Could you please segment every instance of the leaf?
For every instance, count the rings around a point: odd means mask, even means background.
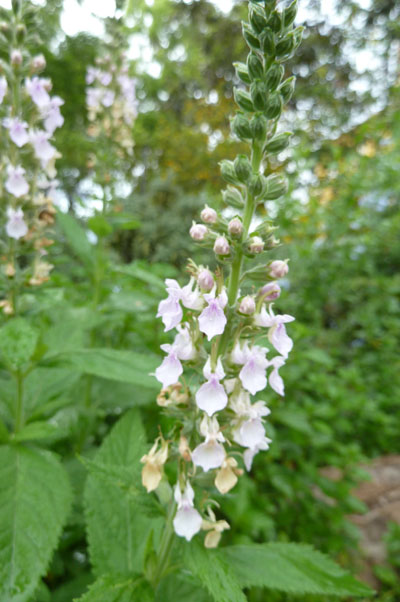
[[[189,574],[177,574],[176,572],[169,575],[161,581],[156,593],[156,602],[164,602],[168,601],[179,602],[212,602],[213,599],[206,590],[203,589],[200,582]]]
[[[306,412],[302,410],[294,408],[278,408],[274,413],[274,419],[283,424],[304,434],[308,435],[312,435],[314,431],[313,430],[308,420]]]
[[[144,515],[140,505],[131,494],[112,482],[112,478],[106,478],[102,475],[92,473],[88,476],[84,496],[90,557],[96,574],[109,573],[142,573],[145,547],[149,532],[152,528],[156,530],[161,529],[163,519],[148,518]],[[148,449],[144,429],[137,410],[131,410],[121,418],[104,441],[94,460],[104,471],[108,466],[113,476],[117,468],[130,473],[133,486],[140,490],[141,484],[141,469],[140,458]]]
[[[14,369],[22,366],[29,361],[34,354],[38,338],[38,333],[24,318],[15,318],[3,326],[0,331],[0,348],[7,363]]]
[[[59,211],[57,215],[57,222],[61,228],[65,236],[70,247],[77,257],[90,267],[93,267],[94,261],[94,250],[87,237],[85,230],[80,225],[76,219],[70,215]]]
[[[347,572],[325,555],[315,550],[309,545],[293,543],[279,543],[275,543],[231,546],[219,551],[221,555],[231,567],[242,586],[247,587],[255,586],[273,589],[289,593],[346,596],[368,596],[373,595],[373,591],[367,586],[355,579]]]
[[[101,215],[96,215],[88,219],[87,224],[88,226],[97,236],[102,237],[109,235],[112,231],[112,227],[105,217]]]
[[[224,558],[218,555],[216,550],[205,549],[202,545],[195,541],[184,546],[183,557],[183,561],[186,567],[199,579],[202,584],[209,592],[216,602],[246,602],[246,598],[242,591],[241,586],[234,572]]]
[[[74,602],[154,602],[154,595],[149,585],[143,581],[143,578],[129,576],[108,574],[101,577],[90,586],[88,592],[78,599],[74,598]]]
[[[13,436],[13,439],[18,442],[33,440],[48,439],[56,439],[63,435],[63,433],[59,431],[58,427],[56,425],[43,421],[38,421],[25,425],[22,430],[21,430]]]
[[[71,492],[67,475],[57,458],[49,452],[16,446],[1,446],[0,451],[0,478],[2,485],[0,491],[0,599],[12,602],[23,602],[29,599],[36,587],[39,579],[45,573],[70,508],[71,500]]]
[[[143,387],[153,389],[158,391],[159,386],[155,377],[149,375],[150,372],[154,372],[159,362],[159,358],[151,354],[144,354],[126,350],[119,350],[103,348],[92,348],[90,349],[79,349],[61,354],[59,357],[66,360],[78,370],[82,373],[90,374],[112,380],[134,384]]]

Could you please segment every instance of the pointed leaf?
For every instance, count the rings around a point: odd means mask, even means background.
[[[326,556],[308,545],[293,543],[271,543],[267,544],[240,545],[228,547],[219,551],[221,555],[231,567],[243,587],[257,586],[269,588],[290,593],[347,596],[369,596],[373,594],[372,590],[367,586],[353,578],[350,574]]]
[[[154,595],[149,585],[139,577],[112,575],[103,575],[94,583],[90,586],[88,592],[78,599],[75,599],[74,602],[154,602]]]
[[[66,473],[57,458],[49,452],[16,446],[1,446],[0,451],[0,478],[1,482],[0,497],[0,599],[15,602],[23,602],[29,599],[36,587],[39,579],[45,572],[69,511],[71,499],[71,491]]]

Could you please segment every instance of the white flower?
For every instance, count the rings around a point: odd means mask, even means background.
[[[178,327],[179,331],[172,345],[167,344],[161,345],[161,349],[168,353],[160,366],[156,369],[155,376],[162,384],[164,388],[176,383],[183,371],[182,365],[180,360],[189,360],[195,357],[196,351],[193,345],[188,327],[182,328]]]
[[[37,158],[46,163],[55,157],[57,151],[54,146],[49,143],[50,134],[44,131],[32,131],[30,134],[30,140],[34,148],[34,153]]]
[[[7,91],[8,87],[7,81],[5,77],[1,75],[0,80],[0,104],[2,103],[5,95]]]
[[[48,105],[50,101],[50,97],[46,89],[48,85],[48,80],[35,76],[31,79],[27,78],[25,83],[26,89],[28,93],[33,101],[39,108],[43,108],[44,106]]]
[[[269,376],[269,383],[272,389],[276,391],[280,395],[284,396],[284,385],[283,380],[278,371],[280,367],[282,367],[285,363],[286,357],[276,356],[269,362],[269,366],[273,366],[273,369]]]
[[[44,125],[46,132],[52,135],[56,129],[62,126],[64,122],[64,119],[60,111],[60,107],[65,103],[59,96],[55,96],[50,99],[50,103],[42,108],[42,117],[44,120]]]
[[[225,457],[225,452],[224,447],[218,442],[222,442],[225,440],[219,428],[218,420],[215,417],[211,418],[204,416],[200,428],[201,433],[205,438],[205,442],[197,446],[192,453],[192,460],[195,465],[200,467],[206,472],[211,469],[217,468],[221,466]]]
[[[5,187],[8,192],[18,198],[27,194],[29,190],[29,186],[27,182],[24,177],[25,169],[20,166],[7,165],[7,171],[8,177],[5,183]]]
[[[194,492],[188,480],[185,489],[182,494],[179,483],[176,485],[174,494],[175,500],[178,504],[178,508],[173,523],[175,532],[178,536],[183,537],[188,541],[190,541],[194,535],[201,530],[202,522],[202,518],[198,511],[194,507]]]
[[[219,411],[226,407],[228,400],[226,392],[223,386],[219,381],[224,378],[225,374],[220,357],[218,360],[215,372],[211,372],[211,362],[209,357],[203,369],[203,373],[207,381],[199,389],[196,394],[196,402],[198,407],[210,416],[217,411]]]
[[[260,313],[255,316],[254,321],[257,326],[265,327],[269,328],[268,339],[275,348],[282,356],[287,357],[293,346],[293,341],[287,334],[284,324],[296,319],[288,314],[278,315],[273,314],[272,303],[269,307],[269,313],[266,309],[264,304],[260,312]]]
[[[28,230],[27,224],[25,223],[23,210],[20,208],[14,209],[10,207],[7,210],[7,214],[6,231],[8,236],[17,240],[27,234]]]
[[[215,336],[223,333],[227,322],[227,319],[224,312],[224,309],[227,303],[227,295],[224,288],[223,291],[217,296],[211,293],[204,295],[204,299],[207,301],[208,305],[202,312],[199,317],[199,325],[200,331],[206,334],[209,341]]]
[[[266,437],[258,444],[255,447],[249,448],[244,452],[243,456],[246,469],[249,471],[251,470],[252,463],[255,455],[260,451],[269,449],[269,444],[273,441]]]
[[[234,348],[231,355],[231,359],[234,363],[243,364],[243,367],[240,372],[239,376],[244,388],[248,390],[253,395],[259,391],[262,391],[267,385],[266,369],[268,365],[268,361],[266,358],[267,349],[254,345],[253,347],[249,348],[247,343],[240,347],[238,343]]]

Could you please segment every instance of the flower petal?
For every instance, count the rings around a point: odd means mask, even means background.
[[[224,388],[214,376],[209,381],[203,384],[196,393],[196,402],[198,407],[210,416],[216,412],[221,410],[227,406],[228,398]]]
[[[217,442],[213,439],[210,440],[201,444],[194,449],[192,453],[192,460],[195,465],[201,467],[206,472],[211,469],[217,468],[221,466],[225,457],[225,451],[222,445]]]

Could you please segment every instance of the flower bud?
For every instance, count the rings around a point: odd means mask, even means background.
[[[46,62],[45,58],[42,53],[32,58],[31,66],[34,71],[39,71],[43,70],[46,66]]]
[[[241,235],[243,231],[243,225],[241,220],[237,217],[235,217],[229,222],[228,227],[228,231],[231,236],[236,237],[241,236]]]
[[[239,62],[233,63],[234,68],[235,67],[238,78],[242,81],[247,84],[251,84],[251,80],[248,73],[247,67],[248,66],[243,63]]]
[[[265,152],[273,153],[277,153],[282,151],[288,146],[291,134],[290,132],[284,132],[277,135],[270,139],[265,146],[264,149]]]
[[[283,82],[283,83],[278,90],[281,96],[283,103],[287,103],[290,99],[292,96],[294,91],[295,83],[296,78],[293,76],[291,76]]]
[[[265,199],[273,200],[278,198],[284,194],[287,190],[287,183],[286,178],[282,176],[277,174],[272,174],[267,177],[265,182],[266,186]]]
[[[16,37],[18,42],[21,43],[24,41],[27,33],[27,30],[24,24],[20,24],[17,26],[16,33]]]
[[[199,224],[193,223],[192,227],[190,229],[189,233],[192,239],[196,241],[203,241],[208,231],[207,227],[201,224]]]
[[[297,12],[297,0],[295,0],[283,11],[283,15],[284,27],[288,27],[292,24],[295,19]]]
[[[238,180],[233,163],[233,162],[228,160],[224,160],[220,162],[220,164],[221,172],[222,176],[227,182],[235,185],[238,184]]]
[[[267,121],[264,115],[255,115],[251,120],[250,124],[252,131],[253,138],[261,142],[264,142],[266,136],[267,128]]]
[[[234,88],[234,97],[235,101],[239,106],[241,109],[247,112],[252,112],[254,111],[254,107],[250,96],[248,92],[237,88]]]
[[[21,51],[17,49],[13,49],[15,50],[12,50],[10,56],[11,64],[14,66],[18,66],[22,64],[22,61],[23,59]]]
[[[283,66],[278,64],[274,63],[267,72],[265,80],[266,87],[269,92],[275,91],[281,81],[284,74],[284,70]]]
[[[248,119],[241,114],[237,114],[231,123],[231,127],[232,131],[240,140],[244,140],[251,139],[252,133]]]
[[[199,274],[197,280],[199,286],[202,290],[209,291],[213,288],[214,284],[214,278],[211,272],[207,269],[202,269]]]
[[[266,108],[267,102],[267,94],[265,86],[263,82],[257,80],[251,84],[250,91],[252,101],[254,106],[256,110],[262,111]]]
[[[269,56],[274,56],[275,54],[275,39],[274,34],[272,30],[268,28],[266,28],[263,33],[262,36],[262,48],[265,54]]]
[[[250,239],[249,244],[249,252],[255,254],[261,253],[264,249],[264,242],[260,237],[256,236],[255,236]]]
[[[250,26],[242,21],[242,33],[244,38],[250,49],[254,49],[258,50],[260,48],[260,44],[259,40],[254,34]]]
[[[252,80],[253,79],[261,79],[264,75],[264,71],[263,64],[255,53],[249,53],[247,60],[247,64],[248,72]]]
[[[282,100],[279,94],[275,93],[268,97],[268,103],[266,108],[265,113],[268,119],[274,119],[279,118],[282,110]]]
[[[215,224],[217,220],[217,215],[216,211],[212,208],[208,207],[208,205],[207,204],[201,212],[200,216],[203,222],[211,224]]]
[[[249,179],[252,173],[252,168],[249,159],[244,155],[239,155],[234,161],[234,167],[236,175],[239,180],[244,183]]]
[[[222,191],[222,194],[224,202],[232,207],[240,209],[244,207],[244,201],[242,196],[239,190],[231,186],[228,186],[227,189]]]
[[[274,260],[269,266],[269,275],[271,278],[275,278],[277,279],[282,278],[287,275],[287,274],[289,270],[287,263],[287,259],[286,261],[278,260]]]
[[[277,282],[270,282],[262,287],[259,292],[259,297],[263,297],[263,301],[272,301],[276,299],[280,296],[281,292],[281,288]]]
[[[215,241],[213,249],[216,254],[225,256],[230,254],[230,246],[227,240],[224,236],[219,236]]]
[[[250,315],[251,315],[255,312],[256,306],[255,301],[253,297],[249,295],[248,295],[244,297],[240,303],[238,310],[241,314]]]

